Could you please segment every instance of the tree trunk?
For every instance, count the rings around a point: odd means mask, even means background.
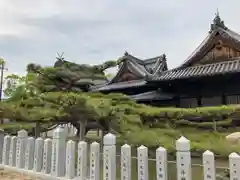
[[[78,123],[80,124],[80,128],[78,129],[80,129],[79,136],[79,140],[82,141],[85,139],[85,135],[86,125],[86,120],[82,120]]]
[[[213,119],[213,128],[214,132],[217,132],[217,124],[215,119]]]
[[[41,137],[40,136],[40,124],[41,123],[37,122],[35,128],[35,138]]]

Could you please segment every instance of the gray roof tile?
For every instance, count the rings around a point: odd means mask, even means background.
[[[240,72],[240,58],[236,58],[230,61],[225,61],[218,63],[202,65],[195,66],[191,67],[183,68],[178,68],[162,72],[159,73],[152,77],[151,80],[165,80],[180,79],[192,77],[204,76],[208,76],[226,73],[236,72]]]
[[[137,87],[142,86],[146,84],[146,81],[144,80],[135,80],[131,81],[121,82],[117,83],[107,84],[99,88],[94,88],[93,91],[105,91],[112,90],[123,89],[131,87]]]
[[[173,98],[173,94],[165,93],[159,90],[155,90],[157,91],[152,91],[148,92],[135,95],[129,97],[137,101],[155,100],[166,100],[171,99]]]

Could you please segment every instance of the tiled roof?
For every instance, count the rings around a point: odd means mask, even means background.
[[[149,79],[158,81],[161,80],[167,80],[180,79],[192,77],[206,76],[210,76],[220,74],[236,72],[240,72],[240,58],[236,58],[233,60],[229,61],[225,61],[218,63],[202,65],[195,66],[191,67],[183,68],[178,68],[167,71],[161,72],[157,74],[151,78]]]
[[[93,91],[104,91],[120,89],[145,85],[146,83],[145,79],[150,75],[152,75],[156,73],[156,72],[160,72],[166,70],[167,70],[167,66],[166,59],[165,55],[163,55],[156,57],[148,59],[142,60],[135,57],[127,53],[126,52],[124,56],[120,58],[121,63],[118,71],[114,78],[112,78],[110,82],[104,85],[99,88],[93,87]],[[118,79],[120,75],[126,71],[128,71],[137,76],[141,80],[135,80],[122,82],[118,82]]]
[[[119,60],[123,62],[127,62],[126,61],[132,64],[137,68],[142,71],[146,74],[152,74],[156,72],[157,70],[159,71],[163,70],[167,70],[167,67],[166,58],[165,54],[164,54],[160,56],[155,57],[147,59],[144,59],[142,60],[133,56],[126,52],[124,56],[122,56]]]
[[[213,22],[215,23],[211,25],[211,30],[208,35],[196,49],[191,54],[183,63],[180,67],[185,67],[192,63],[193,62],[199,59],[198,57],[205,53],[202,52],[209,51],[206,49],[210,48],[212,48],[208,45],[212,43],[218,33],[222,38],[233,42],[236,46],[240,47],[240,35],[226,27],[223,22],[218,15],[217,17],[217,19],[218,17],[220,22]]]
[[[146,81],[144,80],[132,80],[134,81],[119,82],[117,83],[107,84],[99,88],[93,88],[92,91],[105,91],[109,90],[124,89],[130,87],[137,87],[142,86],[146,84]]]
[[[135,95],[129,97],[137,101],[155,100],[165,100],[172,99],[173,97],[173,95],[171,94],[166,93],[159,91],[161,90],[155,90],[157,91],[152,91],[148,92]]]

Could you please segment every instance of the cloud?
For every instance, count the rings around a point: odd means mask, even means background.
[[[19,1],[9,0],[1,0],[0,5],[0,20],[1,24],[0,33],[0,55],[6,59],[9,72],[13,72],[24,73],[26,65],[31,62],[47,65],[53,64],[55,60],[55,54],[58,52],[64,52],[67,59],[79,63],[84,63],[97,64],[107,60],[111,60],[116,59],[123,54],[126,50],[138,57],[145,58],[157,56],[163,53],[167,53],[168,63],[171,68],[175,67],[183,62],[206,36],[217,8],[219,8],[220,14],[228,27],[236,31],[240,30],[240,24],[238,21],[238,15],[240,2],[236,0],[230,2],[223,0],[214,0],[210,1],[204,0],[200,1],[180,0],[182,1],[172,0],[165,1],[153,0],[149,1],[143,0],[123,0],[119,1],[105,0],[98,1],[96,0],[70,0],[66,1],[60,0],[43,0],[39,1],[23,0]]]

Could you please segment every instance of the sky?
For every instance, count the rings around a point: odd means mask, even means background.
[[[36,63],[44,66],[51,65],[55,62],[56,53],[64,52],[65,59],[71,61],[81,64],[99,64],[108,60],[117,60],[126,51],[135,56],[141,58],[148,58],[160,55],[166,53],[169,68],[173,68],[181,64],[201,42],[207,36],[211,23],[218,8],[221,17],[229,28],[240,33],[239,9],[240,5],[240,0],[233,0],[229,1],[223,0],[203,0],[199,1],[187,0],[169,0],[165,1],[157,0],[63,0],[43,0],[39,1],[27,0],[15,1],[17,0],[0,0],[0,56],[5,59],[8,70],[5,75],[13,73],[21,74],[25,73],[26,65],[30,63]]]

